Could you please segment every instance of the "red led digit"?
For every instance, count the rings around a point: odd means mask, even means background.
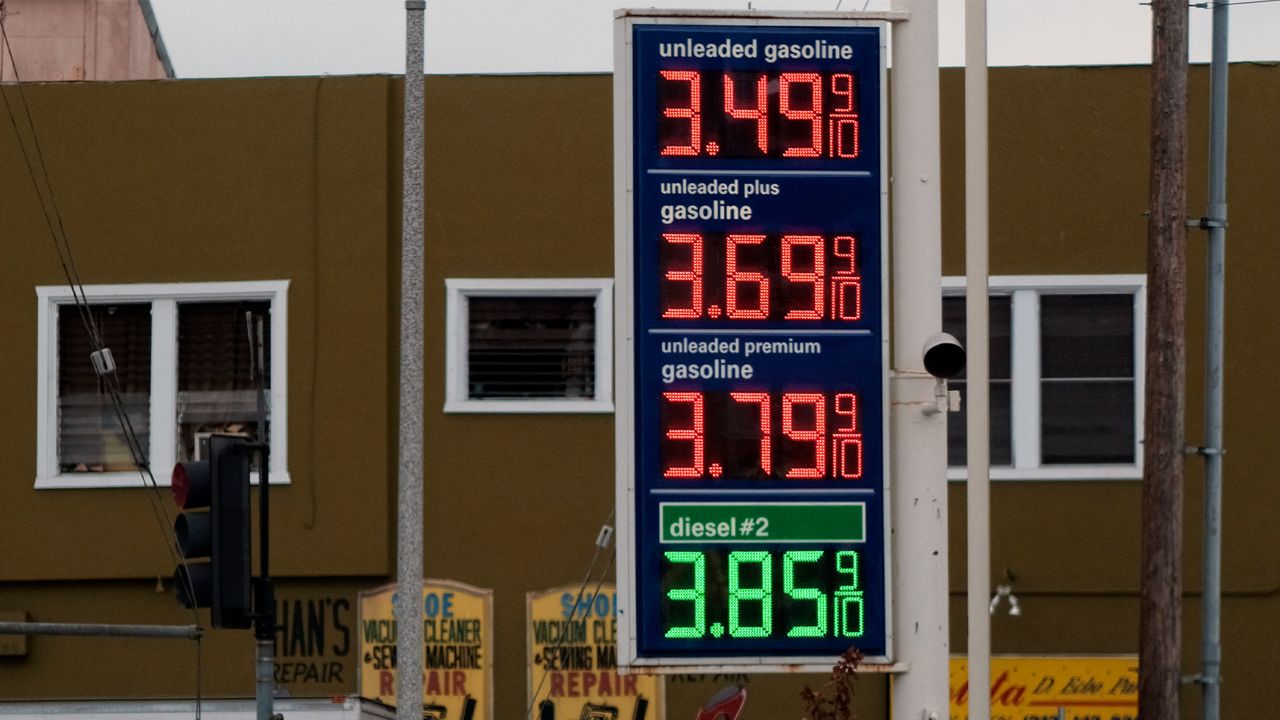
[[[847,159],[858,157],[860,152],[859,140],[860,132],[859,120],[857,115],[840,114],[832,114],[829,119],[829,128],[828,135],[829,139],[828,156]]]
[[[686,244],[690,245],[690,264],[688,269],[668,269],[663,277],[670,282],[690,282],[691,298],[689,307],[671,307],[664,310],[662,317],[670,319],[693,319],[701,317],[702,309],[703,247],[703,239],[700,234],[690,233],[664,233],[662,236],[664,241],[673,245]]]
[[[797,467],[789,469],[786,474],[786,478],[812,479],[824,477],[826,473],[826,432],[825,413],[826,401],[824,395],[817,393],[785,393],[783,397],[782,416],[782,430],[785,437],[798,442],[812,442],[814,446],[814,463],[812,467]],[[809,429],[794,428],[793,417],[794,413],[793,408],[797,405],[812,405],[814,416],[813,427]]]
[[[811,123],[811,142],[809,146],[789,147],[784,152],[783,157],[817,157],[821,154],[823,130],[822,105],[822,84],[820,76],[815,73],[781,73],[779,87],[780,113],[790,120],[807,121]],[[792,84],[807,84],[811,87],[810,109],[797,109],[791,107]]]
[[[691,403],[691,427],[681,428],[668,427],[665,433],[667,439],[681,441],[690,441],[692,445],[692,463],[687,466],[672,466],[665,469],[663,476],[669,478],[697,478],[703,475],[705,455],[705,433],[704,398],[702,393],[694,392],[663,392],[663,398],[670,403]]]
[[[837,415],[847,419],[847,425],[836,428],[832,435],[832,452],[833,474],[836,478],[857,479],[862,476],[862,437],[857,425],[857,396],[853,393],[836,393],[834,400],[834,410]]]
[[[738,245],[758,245],[763,243],[766,236],[762,234],[731,234],[726,236],[726,298],[727,316],[732,319],[767,319],[769,312],[769,279],[761,272],[738,269]],[[758,302],[756,308],[739,308],[738,303],[739,284],[754,283],[758,286]]]
[[[687,82],[689,86],[690,102],[688,107],[664,107],[662,111],[665,118],[688,118],[690,126],[688,145],[674,144],[663,146],[660,152],[661,156],[695,156],[701,152],[701,123],[700,72],[694,71],[660,70],[663,79],[675,82]]]
[[[852,74],[842,73],[836,73],[831,76],[831,87],[832,95],[845,98],[843,107],[832,107],[833,112],[854,113],[854,82]]]
[[[812,235],[784,235],[782,239],[781,256],[781,272],[783,277],[792,283],[809,283],[812,287],[812,307],[787,311],[784,320],[819,320],[823,318],[825,307],[825,244],[822,236]],[[793,255],[795,246],[809,247],[813,254],[812,271],[795,270]]]
[[[828,140],[827,157],[856,158],[860,152],[860,126],[858,114],[855,110],[854,80],[852,75],[840,73],[831,76],[831,91],[833,96],[845,98],[843,106],[834,108],[828,118]]]
[[[759,408],[760,442],[760,466],[766,477],[772,473],[771,422],[771,401],[768,393],[758,392],[730,392],[732,399],[739,403],[757,404]]]
[[[757,145],[761,152],[767,155],[768,149],[767,110],[767,78],[762,73],[757,79],[755,85],[756,102],[754,108],[737,108],[736,103],[734,81],[731,74],[725,73],[723,77],[724,81],[724,110],[732,118],[742,120],[756,120]]]
[[[833,254],[838,258],[847,260],[847,267],[841,267],[834,272],[831,279],[831,318],[836,320],[855,321],[861,319],[861,278],[857,271],[855,254],[856,240],[853,236],[836,236],[833,243]]]

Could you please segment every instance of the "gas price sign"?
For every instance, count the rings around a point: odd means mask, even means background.
[[[762,670],[795,665],[829,666],[846,649],[857,646],[871,661],[889,661],[886,430],[886,299],[884,129],[884,25],[815,14],[785,18],[667,15],[627,10],[618,16],[616,114],[618,423],[620,664],[659,669],[740,665]]]

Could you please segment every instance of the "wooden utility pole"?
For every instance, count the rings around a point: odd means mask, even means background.
[[[1139,658],[1139,717],[1143,720],[1177,720],[1179,716],[1178,693],[1180,683],[1182,498],[1183,490],[1185,352],[1185,281],[1188,32],[1188,6],[1186,0],[1154,0],[1151,119],[1152,131],[1149,192],[1146,365]]]

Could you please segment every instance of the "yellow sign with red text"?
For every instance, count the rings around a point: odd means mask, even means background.
[[[423,720],[489,720],[492,716],[493,669],[492,660],[493,595],[491,591],[448,580],[426,580],[421,601],[424,645]],[[396,706],[396,623],[394,617],[396,586],[392,584],[360,594],[360,697]]]
[[[1135,720],[1137,715],[1138,667],[1137,656],[996,656],[991,659],[991,686],[989,691],[992,720],[1100,720]],[[950,660],[950,720],[968,720],[968,701],[970,693],[966,658],[954,657]]]
[[[662,678],[653,675],[617,674],[617,594],[612,584],[584,590],[577,586],[568,586],[527,594],[527,635],[531,720],[660,720],[665,717]]]

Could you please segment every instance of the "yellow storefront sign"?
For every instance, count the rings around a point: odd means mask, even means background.
[[[1070,720],[1134,720],[1137,716],[1138,666],[1137,656],[996,656],[991,659],[991,686],[989,691],[992,720],[1056,720],[1060,717]],[[968,684],[967,659],[953,656],[950,661],[950,720],[967,720],[970,691]]]
[[[449,580],[426,580],[422,597],[424,654],[423,704],[425,720],[489,720],[492,716],[492,660],[493,590],[482,589]],[[360,594],[360,696],[396,706],[396,623],[394,617],[397,587],[393,584]]]
[[[578,586],[568,586],[527,594],[527,637],[531,720],[661,720],[665,717],[662,679],[653,675],[617,674],[617,595],[613,585],[601,585],[597,592],[594,586],[584,591]]]

